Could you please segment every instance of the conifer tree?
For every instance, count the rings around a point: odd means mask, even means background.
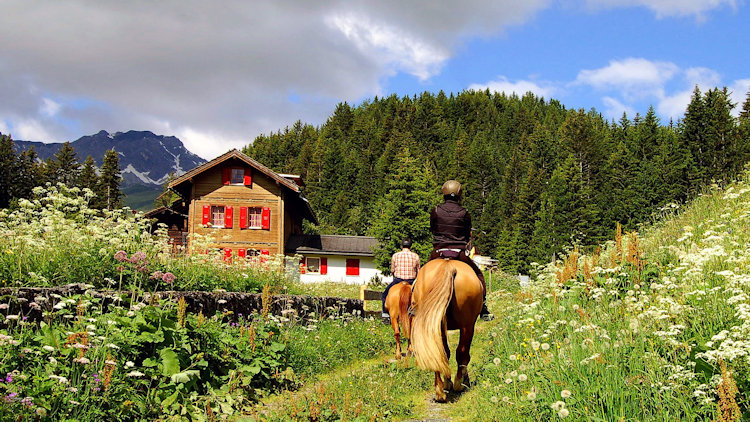
[[[77,181],[81,166],[78,160],[75,150],[69,142],[65,142],[61,147],[47,163],[47,173],[48,181],[52,183],[62,183],[68,186],[74,186]]]
[[[93,191],[95,190],[98,181],[98,177],[96,173],[96,166],[94,160],[89,154],[84,162],[78,177],[76,184],[81,189],[87,188]]]
[[[96,194],[95,207],[101,209],[106,209],[111,210],[122,207],[122,202],[123,194],[120,188],[120,184],[122,180],[118,153],[113,149],[106,151],[104,156],[99,178],[95,192]]]
[[[15,189],[15,179],[17,172],[18,164],[13,141],[10,136],[0,134],[0,208],[8,208]]]
[[[400,241],[405,237],[411,238],[413,242],[412,250],[421,256],[423,262],[427,259],[432,248],[432,236],[430,232],[429,221],[430,209],[439,202],[437,184],[425,165],[412,156],[408,148],[404,148],[398,154],[394,163],[394,170],[392,175],[387,181],[387,192],[378,202],[376,207],[377,211],[372,225],[369,234],[377,238],[380,246],[374,251],[376,265],[387,274],[390,270],[390,258],[399,248]]]

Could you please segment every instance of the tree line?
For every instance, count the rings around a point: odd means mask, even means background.
[[[65,142],[55,155],[46,160],[41,160],[33,147],[25,151],[17,152],[13,141],[9,135],[0,134],[0,208],[11,208],[19,198],[32,198],[33,187],[62,183],[70,187],[89,188],[95,195],[90,206],[96,209],[113,209],[122,207],[123,194],[120,187],[122,179],[118,153],[114,150],[105,151],[101,168],[97,169],[94,159],[89,154],[83,163],[80,162],[74,149],[70,142]]]
[[[320,225],[306,230],[328,234],[374,235],[381,240],[382,249],[376,252],[377,262],[384,268],[402,236],[411,236],[423,258],[430,248],[428,211],[441,200],[438,189],[446,179],[458,179],[465,188],[463,204],[472,213],[475,245],[480,253],[498,258],[503,269],[510,272],[528,272],[530,262],[547,262],[565,246],[595,244],[608,239],[617,222],[630,231],[666,209],[688,201],[713,181],[726,181],[743,169],[750,156],[750,92],[737,118],[731,113],[735,107],[726,88],[714,88],[702,93],[696,86],[682,120],[662,123],[652,106],[646,113],[610,121],[594,110],[567,109],[556,100],[546,100],[530,93],[521,97],[483,91],[378,97],[359,105],[339,104],[328,120],[319,127],[299,122],[274,133],[260,135],[242,151],[278,172],[300,174],[306,182],[303,191],[316,212]]]

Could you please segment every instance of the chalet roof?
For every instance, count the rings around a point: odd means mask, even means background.
[[[257,161],[237,150],[238,149],[234,149],[222,155],[187,172],[169,183],[168,188],[176,192],[185,199],[188,199],[190,188],[194,177],[205,171],[229,160],[234,159],[240,160],[256,170],[272,179],[279,185],[295,194],[290,198],[293,204],[302,210],[302,216],[317,225],[317,220],[313,211],[309,203],[301,194],[299,185],[293,181],[275,172]]]
[[[309,254],[332,255],[367,256],[374,256],[373,249],[378,243],[377,239],[373,237],[361,236],[325,235],[291,235],[286,245],[285,253],[290,254]]]
[[[166,215],[170,214],[186,218],[189,216],[185,213],[170,207],[163,206],[149,211],[144,214],[144,218],[158,218],[159,215]]]
[[[257,161],[235,149],[234,149],[222,155],[187,172],[170,183],[168,187],[171,189],[177,189],[179,185],[190,182],[193,177],[230,159],[235,158],[240,160],[269,177],[281,185],[286,187],[296,193],[300,192],[300,187],[292,181],[283,177],[277,173],[263,165]]]

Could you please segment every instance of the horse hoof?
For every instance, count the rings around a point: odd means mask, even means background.
[[[449,391],[453,389],[453,383],[451,381],[448,381],[444,382],[444,389],[447,391]]]
[[[459,392],[463,391],[465,389],[465,385],[462,383],[457,382],[454,386],[454,391]]]
[[[399,352],[397,352],[395,356],[397,360],[401,360],[402,358],[402,354]]]
[[[444,392],[441,396],[436,394],[434,401],[438,403],[443,403],[447,402],[447,396]]]

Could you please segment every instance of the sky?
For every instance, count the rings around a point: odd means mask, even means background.
[[[460,0],[385,0],[265,1],[129,0],[0,0],[0,131],[16,139],[47,142],[71,141],[101,131],[147,130],[180,138],[189,150],[207,159],[249,144],[256,136],[282,130],[300,120],[317,126],[323,124],[340,102],[356,105],[378,96],[486,90],[522,95],[529,91],[546,99],[554,98],[569,108],[595,109],[610,119],[645,114],[652,105],[663,123],[680,120],[694,88],[728,87],[738,111],[750,90],[750,12],[744,0]]]

